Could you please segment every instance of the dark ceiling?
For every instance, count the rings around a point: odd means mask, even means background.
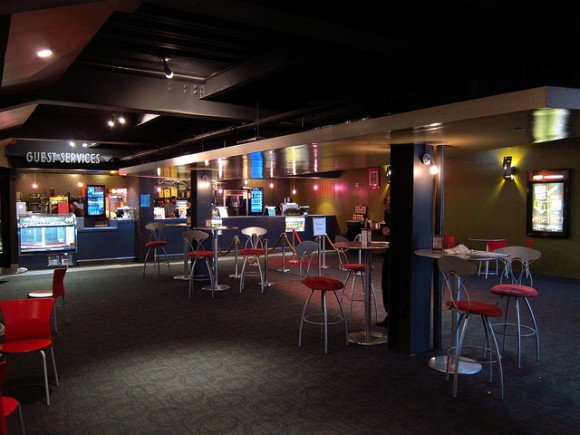
[[[373,1],[340,3],[328,1],[138,0],[116,1],[16,0],[0,5],[0,58],[3,62],[0,93],[0,142],[13,150],[20,144],[32,144],[82,142],[113,156],[109,168],[116,169],[318,129],[329,126],[542,86],[580,88],[580,5],[573,2],[565,5],[511,0],[462,0],[429,3]],[[54,55],[49,61],[35,58],[35,50],[45,43],[53,49]],[[114,115],[126,117],[126,125],[112,128],[105,124]],[[162,57],[175,74],[171,80],[164,77]],[[355,162],[362,167],[379,164],[364,160]],[[324,169],[342,169],[332,162]]]

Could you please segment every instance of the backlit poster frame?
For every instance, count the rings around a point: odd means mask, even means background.
[[[571,169],[561,169],[557,170],[548,170],[528,171],[527,184],[527,234],[531,236],[562,238],[569,237],[571,218]]]

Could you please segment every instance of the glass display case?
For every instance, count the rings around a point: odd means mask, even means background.
[[[64,252],[77,253],[77,219],[73,213],[64,215],[43,214],[21,215],[18,220],[18,242],[19,254],[56,253]]]

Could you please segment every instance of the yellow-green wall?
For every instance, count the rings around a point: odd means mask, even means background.
[[[456,243],[462,243],[471,248],[480,249],[482,245],[468,239],[475,237],[505,237],[510,245],[525,245],[528,238],[526,231],[526,203],[527,171],[532,170],[572,168],[572,192],[571,233],[569,238],[564,239],[533,237],[534,247],[542,253],[541,259],[534,263],[533,269],[536,273],[580,279],[580,230],[578,218],[580,214],[580,181],[577,176],[580,165],[580,161],[577,157],[579,142],[575,141],[558,141],[549,143],[507,148],[490,152],[471,153],[461,157],[447,158],[445,173],[445,233],[454,235]],[[514,181],[505,181],[502,177],[502,162],[504,156],[512,156],[516,173]]]

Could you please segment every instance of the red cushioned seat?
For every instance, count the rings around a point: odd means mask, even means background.
[[[241,255],[264,255],[265,252],[264,249],[255,249],[252,248],[248,249],[241,249],[240,252]]]
[[[191,258],[210,258],[214,257],[214,253],[211,251],[193,251],[186,254]]]
[[[152,247],[163,247],[168,245],[169,244],[165,241],[151,241],[145,243],[145,247],[149,248]]]
[[[448,301],[446,304],[448,308],[455,308],[460,311],[472,314],[482,315],[495,318],[499,317],[503,315],[503,313],[501,309],[495,305],[483,302],[477,301],[468,301],[462,300],[455,303]]]
[[[501,295],[511,296],[516,297],[537,297],[538,293],[536,289],[532,287],[523,285],[509,284],[499,284],[492,287],[490,291],[494,294]]]
[[[308,277],[301,282],[308,287],[314,290],[331,291],[338,290],[343,288],[343,283],[340,281],[332,278],[324,277]]]
[[[359,272],[364,272],[365,270],[365,266],[364,264],[354,263],[348,263],[343,265],[343,269],[347,270],[351,270]]]

